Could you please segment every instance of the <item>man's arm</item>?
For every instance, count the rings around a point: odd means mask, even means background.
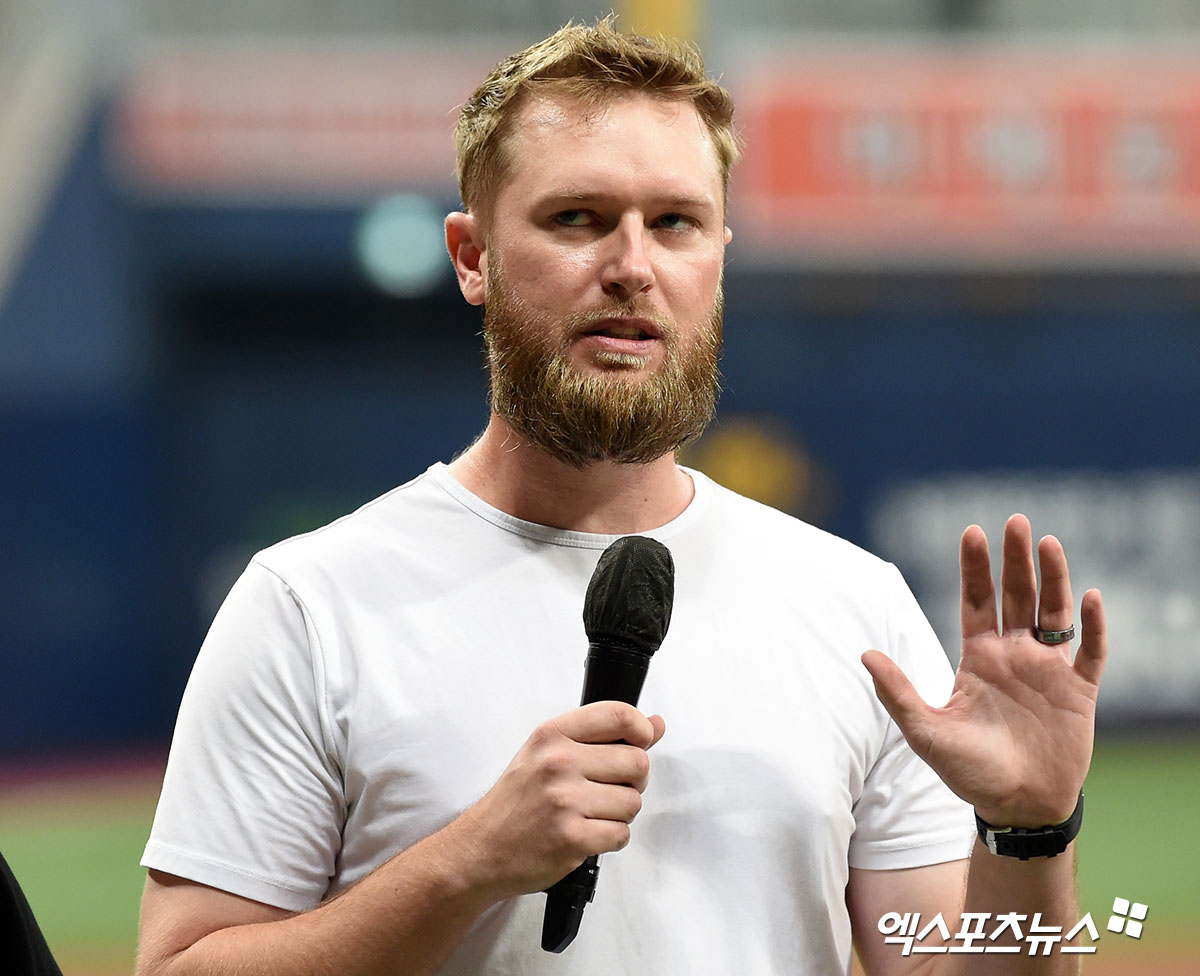
[[[893,661],[875,650],[863,655],[881,700],[915,752],[988,823],[998,826],[1035,828],[1066,822],[1076,805],[1092,754],[1096,698],[1108,647],[1100,592],[1090,590],[1081,601],[1081,645],[1073,661],[1069,643],[1043,643],[1035,631],[1066,631],[1072,624],[1073,605],[1065,555],[1057,540],[1047,536],[1037,547],[1043,579],[1039,597],[1030,526],[1024,516],[1014,516],[1005,527],[999,619],[986,541],[977,525],[964,532],[961,551],[963,649],[952,695],[942,709],[928,706]],[[922,910],[942,913],[953,935],[962,912],[1034,915],[1041,912],[1044,924],[1070,926],[1077,920],[1073,845],[1056,857],[1024,861],[992,853],[978,841],[971,856],[966,889],[929,868],[908,872],[856,872],[847,890],[857,939],[872,973],[931,972],[941,976],[962,971],[1048,974],[1077,972],[1077,960],[1061,954],[964,954],[928,956],[922,966],[888,953],[876,928],[881,914]]]
[[[211,976],[286,973],[290,976],[354,976],[401,972],[409,976],[432,974],[442,965],[485,909],[509,897],[544,890],[590,855],[625,847],[650,773],[646,751],[664,734],[663,720],[621,703],[602,702],[576,709],[538,727],[488,793],[452,823],[400,853],[351,888],[310,911],[296,914],[152,870],[143,895],[137,976]]]
[[[915,976],[928,973],[937,976],[968,976],[975,973],[1032,974],[1077,973],[1077,957],[1054,953],[1049,956],[1030,954],[1029,943],[1020,941],[1018,935],[1028,936],[1034,915],[1040,913],[1045,925],[1063,925],[1064,933],[1078,919],[1074,879],[1074,844],[1056,858],[1039,858],[1026,861],[993,855],[977,840],[971,859],[902,870],[884,871],[852,869],[846,895],[857,951],[865,971],[872,976]],[[982,929],[989,935],[1001,927],[1001,917],[1013,913],[1025,916],[1016,933],[1008,927],[998,939],[974,942],[977,946],[1018,948],[1018,952],[903,954],[902,944],[885,942],[886,934],[878,929],[880,920],[890,912],[919,915],[921,931],[941,912],[952,940],[968,912],[986,916]],[[946,945],[937,929],[919,946],[932,947]],[[948,944],[961,947],[967,943],[952,942]]]
[[[962,909],[967,882],[968,860],[956,861],[898,870],[871,870],[851,868],[846,896],[856,951],[866,973],[894,976],[920,973],[933,957],[921,955],[903,956],[901,945],[884,943],[885,935],[878,928],[880,919],[889,912],[919,914],[923,925],[941,912],[946,919],[954,919]]]
[[[454,870],[456,859],[445,849],[454,843],[435,834],[390,860],[349,891],[309,912],[296,914],[152,870],[143,893],[138,965],[138,976],[178,976],[191,973],[220,974],[278,973],[311,974],[434,973],[489,903],[487,896]]]

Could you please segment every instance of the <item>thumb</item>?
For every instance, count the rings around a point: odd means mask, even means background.
[[[648,717],[651,724],[654,730],[654,735],[652,741],[646,748],[647,750],[659,741],[665,733],[666,728],[665,721],[661,715],[654,714]]]
[[[916,746],[922,738],[920,732],[926,721],[929,707],[900,668],[891,658],[877,650],[869,650],[863,654],[861,660],[873,679],[877,697],[916,752],[920,755],[922,751]]]

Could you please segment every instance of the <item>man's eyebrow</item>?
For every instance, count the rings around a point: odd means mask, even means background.
[[[583,188],[565,187],[544,193],[539,197],[538,206],[575,203],[607,202],[618,198],[619,194],[612,194]],[[715,211],[719,209],[715,200],[709,195],[670,194],[650,198],[658,209],[702,210]]]

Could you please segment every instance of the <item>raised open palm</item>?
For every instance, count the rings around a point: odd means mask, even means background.
[[[962,580],[962,653],[952,693],[944,707],[929,707],[891,658],[872,650],[862,657],[874,680],[878,696],[913,748],[960,797],[973,804],[981,818],[996,825],[1037,827],[1066,821],[1074,808],[1091,760],[1096,699],[1107,650],[1103,607],[1099,590],[1089,590],[1082,599],[1078,652],[1072,662],[1070,639],[1047,644],[1045,635],[1071,628],[1073,607],[1067,561],[1061,544],[1054,537],[1043,538],[1036,549],[1043,579],[1039,598],[1030,523],[1023,515],[1014,515],[1005,526],[999,616],[985,533],[972,525],[962,535],[960,557]]]

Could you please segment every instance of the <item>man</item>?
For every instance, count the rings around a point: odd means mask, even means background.
[[[674,463],[674,449],[703,428],[714,408],[728,170],[736,158],[729,100],[692,53],[623,36],[606,23],[566,29],[498,66],[464,108],[457,133],[464,212],[446,218],[447,243],[465,299],[484,308],[493,408],[484,434],[464,453],[326,528],[259,553],[214,621],[187,689],[147,856],[139,973],[757,974],[846,972],[853,938],[869,973],[1070,972],[1064,955],[905,955],[879,927],[886,912],[941,914],[954,931],[961,912],[1041,914],[1045,924],[1075,922],[1072,854],[1018,860],[976,843],[970,807],[993,827],[1038,829],[1070,820],[1090,761],[1094,704],[1106,647],[1099,593],[1084,596],[1077,663],[1070,663],[1071,594],[1062,547],[1048,537],[1038,547],[1044,582],[1038,599],[1029,524],[1019,515],[1006,526],[1000,626],[982,530],[972,526],[962,537],[964,653],[956,679],[895,568],[817,530],[732,494]],[[662,540],[677,562],[675,613],[642,695],[654,715],[614,702],[563,711],[582,678],[582,594],[601,550],[632,532]],[[620,850],[605,865],[576,942],[560,957],[539,950],[542,891],[591,854]]]

